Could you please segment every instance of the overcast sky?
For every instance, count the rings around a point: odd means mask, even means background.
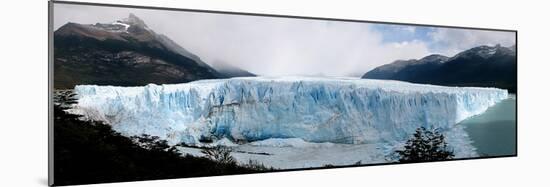
[[[237,15],[142,9],[80,5],[54,4],[54,30],[69,22],[88,24],[101,23],[108,23],[128,17],[129,13],[133,13],[144,21],[153,30],[157,33],[166,35],[187,50],[197,55],[205,62],[215,66],[219,63],[227,63],[259,75],[276,76],[287,75],[359,76],[374,68],[401,59],[421,58],[430,54],[442,54],[450,57],[461,51],[481,45],[497,45],[510,46],[515,44],[515,33],[490,31],[411,26],[298,19]]]

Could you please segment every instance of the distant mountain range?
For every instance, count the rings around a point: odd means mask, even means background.
[[[130,14],[128,18],[110,23],[83,24],[73,23],[67,23],[54,32],[54,88],[72,88],[76,85],[85,84],[128,86],[138,86],[153,83],[159,84],[187,82],[202,79],[224,78],[242,75],[245,71],[232,66],[232,71],[218,71],[204,62],[197,56],[179,45],[164,35],[155,33],[137,16]],[[255,76],[247,72],[247,76]]]
[[[466,86],[493,87],[502,88],[514,93],[517,89],[517,73],[516,46],[507,47],[497,46],[480,46],[462,52],[452,57],[448,57],[440,55],[430,55],[420,59],[402,60],[398,60],[392,63],[380,66],[364,74],[361,78],[376,79],[398,80],[416,83],[431,84],[453,86]]]

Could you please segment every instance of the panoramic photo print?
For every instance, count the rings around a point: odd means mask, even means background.
[[[53,4],[52,30],[53,124],[53,185],[67,185],[225,175],[307,169],[500,157],[516,155],[516,110],[517,76],[516,31],[510,31],[367,22],[314,19],[192,11],[100,6],[58,2]]]

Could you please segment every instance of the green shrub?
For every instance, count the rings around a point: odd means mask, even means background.
[[[417,162],[432,161],[449,160],[454,158],[454,154],[448,147],[444,137],[439,131],[435,130],[431,131],[427,130],[423,127],[417,129],[412,138],[407,141],[405,145],[403,150],[399,150],[395,151],[397,155],[399,162]]]

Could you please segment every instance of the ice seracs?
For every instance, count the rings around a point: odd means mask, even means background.
[[[199,145],[209,142],[226,139],[236,142],[251,142],[263,140],[296,138],[292,142],[302,144],[298,139],[318,143],[322,142],[352,144],[391,142],[404,142],[420,125],[429,128],[449,129],[458,122],[471,116],[483,113],[487,108],[508,97],[508,91],[494,88],[450,87],[416,84],[403,82],[349,78],[322,78],[300,77],[272,78],[264,77],[249,77],[243,78],[204,80],[181,84],[165,85],[149,85],[141,87],[125,87],[82,85],[74,88],[79,98],[78,104],[73,111],[83,114],[90,119],[107,121],[116,130],[126,135],[134,135],[147,134],[161,137],[173,144],[180,143]],[[272,141],[265,141],[261,143],[277,144]]]

